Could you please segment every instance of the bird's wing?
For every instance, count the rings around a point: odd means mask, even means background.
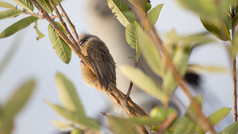
[[[103,42],[100,42],[100,43],[92,41],[91,43],[90,41],[90,45],[87,46],[87,55],[88,59],[91,63],[93,69],[99,81],[101,88],[109,89],[108,88],[108,86],[110,82],[113,82],[113,79],[115,74],[114,69],[115,71],[115,65],[114,61],[111,56],[107,48]],[[104,44],[101,44],[102,43]]]

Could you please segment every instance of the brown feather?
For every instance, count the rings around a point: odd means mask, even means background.
[[[112,82],[115,86],[116,84],[116,80],[115,63],[109,51],[104,42],[99,39],[98,37],[91,35],[84,35],[84,36],[81,40],[86,42],[79,42],[83,44],[82,47],[82,53],[87,57],[90,62],[98,80],[101,88],[108,89],[109,83]],[[84,39],[87,38],[87,40]]]

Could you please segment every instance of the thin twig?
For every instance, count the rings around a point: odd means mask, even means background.
[[[236,56],[234,56],[232,60],[232,65],[233,81],[233,95],[234,111],[233,115],[234,119],[234,122],[238,121],[237,120],[237,77],[236,73],[237,75],[236,66]],[[232,45],[234,45],[235,29],[235,25],[232,25]],[[231,7],[231,16],[233,20],[236,14],[235,13],[235,9],[233,4]]]
[[[189,91],[184,82],[182,78],[179,74],[177,70],[174,66],[166,50],[163,46],[162,40],[159,37],[153,26],[151,25],[149,20],[148,19],[145,11],[138,0],[123,0],[126,1],[128,3],[131,8],[136,14],[142,26],[147,32],[148,34],[152,39],[156,45],[158,49],[162,52],[165,58],[165,61],[166,65],[171,72],[175,80],[184,92],[188,97],[191,102],[191,105],[199,119],[199,123],[202,127],[204,129],[214,134],[216,133],[213,127],[209,121],[206,118],[198,104]]]
[[[77,43],[70,32],[67,26],[62,18],[62,17],[59,12],[52,0],[50,0],[50,3],[56,13],[56,14],[58,17],[62,26],[66,32],[68,37],[70,38],[71,42],[73,42],[73,43],[76,48],[80,47],[77,45]]]
[[[126,101],[130,95],[131,91],[132,91],[133,83],[131,80],[129,86],[126,96]],[[134,64],[135,68],[137,67],[139,62],[136,60],[135,61],[135,66]]]
[[[43,19],[43,16],[35,13],[29,12],[26,10],[22,11],[26,14],[33,16],[38,18]]]
[[[135,115],[138,116],[148,116],[148,114],[141,108],[129,98],[128,103],[129,107],[124,107],[122,104],[127,96],[118,89],[116,87],[114,84],[110,83],[109,86],[109,90],[106,91],[106,92],[116,104],[120,107],[122,107],[129,116]],[[80,49],[76,48],[73,43],[69,40],[67,36],[61,31],[57,25],[48,14],[39,4],[36,0],[31,0],[31,1],[39,11],[42,15],[44,19],[45,18],[55,30],[60,37],[64,40],[76,55],[83,60],[86,65],[94,72],[91,66],[91,64],[85,56],[81,53]],[[133,111],[135,112],[130,112]]]
[[[233,94],[234,108],[234,122],[238,121],[237,120],[237,84],[236,69],[236,57],[234,57],[233,60],[232,65],[233,63],[232,67],[233,65],[232,71],[233,69]]]
[[[174,120],[176,117],[177,116],[177,112],[175,112],[167,118],[162,124],[156,133],[157,134],[162,134],[170,125]]]
[[[58,5],[62,13],[62,15],[66,20],[66,21],[68,24],[76,39],[77,43],[79,43],[79,37],[74,25],[73,24],[69,18],[67,14],[61,4],[58,2]]]

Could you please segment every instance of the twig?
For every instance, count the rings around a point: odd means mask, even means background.
[[[234,110],[233,116],[234,118],[234,122],[238,121],[237,120],[237,77],[236,73],[237,75],[236,66],[236,56],[234,56],[232,60],[232,65],[233,81],[233,94]],[[235,30],[235,25],[232,25],[232,45],[236,45],[234,44]],[[231,7],[231,16],[233,20],[235,16],[235,9],[233,5]]]
[[[135,103],[129,98],[128,103],[129,106],[128,107],[124,107],[122,104],[123,101],[124,103],[125,97],[126,95],[123,93],[118,89],[111,83],[110,82],[109,88],[106,92],[111,98],[118,106],[123,108],[129,116],[135,115],[138,116],[148,116],[148,114]],[[51,18],[48,14],[39,4],[36,0],[31,0],[31,1],[39,11],[42,15],[44,19],[45,18],[56,31],[59,36],[64,40],[77,56],[83,60],[86,65],[94,72],[91,66],[91,64],[85,56],[81,53],[80,49],[76,48],[74,45],[67,37],[59,28],[57,25]],[[134,111],[135,112],[130,112],[130,111]],[[133,115],[130,115],[131,114]]]
[[[62,17],[59,12],[52,0],[50,0],[50,3],[56,13],[56,14],[59,19],[62,26],[66,32],[71,41],[71,43],[72,41],[74,45],[77,49],[79,46],[77,44],[77,43],[70,32],[67,26],[63,20]]]
[[[26,14],[30,14],[29,15],[42,19],[43,19],[43,16],[38,14],[29,12],[25,10],[26,11],[22,11]]]
[[[58,5],[62,13],[62,15],[66,20],[66,21],[68,24],[76,39],[77,43],[79,43],[79,37],[76,31],[75,27],[69,18],[67,14],[61,4],[58,2]]]
[[[165,130],[169,127],[169,125],[173,122],[177,115],[177,112],[175,112],[167,118],[162,124],[156,133],[157,134],[162,134],[164,131]]]
[[[129,97],[132,90],[133,84],[133,82],[131,80],[129,86],[126,96],[126,100],[128,100],[128,96]],[[135,66],[134,64],[135,68],[137,67],[139,62],[136,60],[135,61]]]
[[[166,65],[171,72],[175,80],[184,92],[188,97],[190,99],[192,108],[193,108],[197,115],[199,120],[199,124],[206,130],[209,131],[214,134],[216,133],[213,127],[209,121],[206,118],[198,104],[189,91],[184,82],[182,78],[179,74],[177,70],[174,66],[166,50],[163,46],[163,44],[157,33],[152,25],[151,25],[149,20],[148,19],[145,11],[138,0],[123,0],[126,1],[128,3],[131,8],[136,14],[142,26],[147,32],[148,34],[152,39],[156,45],[158,49],[160,49],[164,56]]]

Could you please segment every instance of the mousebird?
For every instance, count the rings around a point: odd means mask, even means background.
[[[116,69],[115,63],[113,58],[104,42],[101,40],[96,36],[89,34],[84,34],[80,36],[79,42],[82,54],[89,60],[94,71],[94,73],[82,60],[81,63],[82,77],[85,83],[99,90],[100,91],[104,91],[108,89],[110,82],[116,86],[116,73],[115,69]]]

